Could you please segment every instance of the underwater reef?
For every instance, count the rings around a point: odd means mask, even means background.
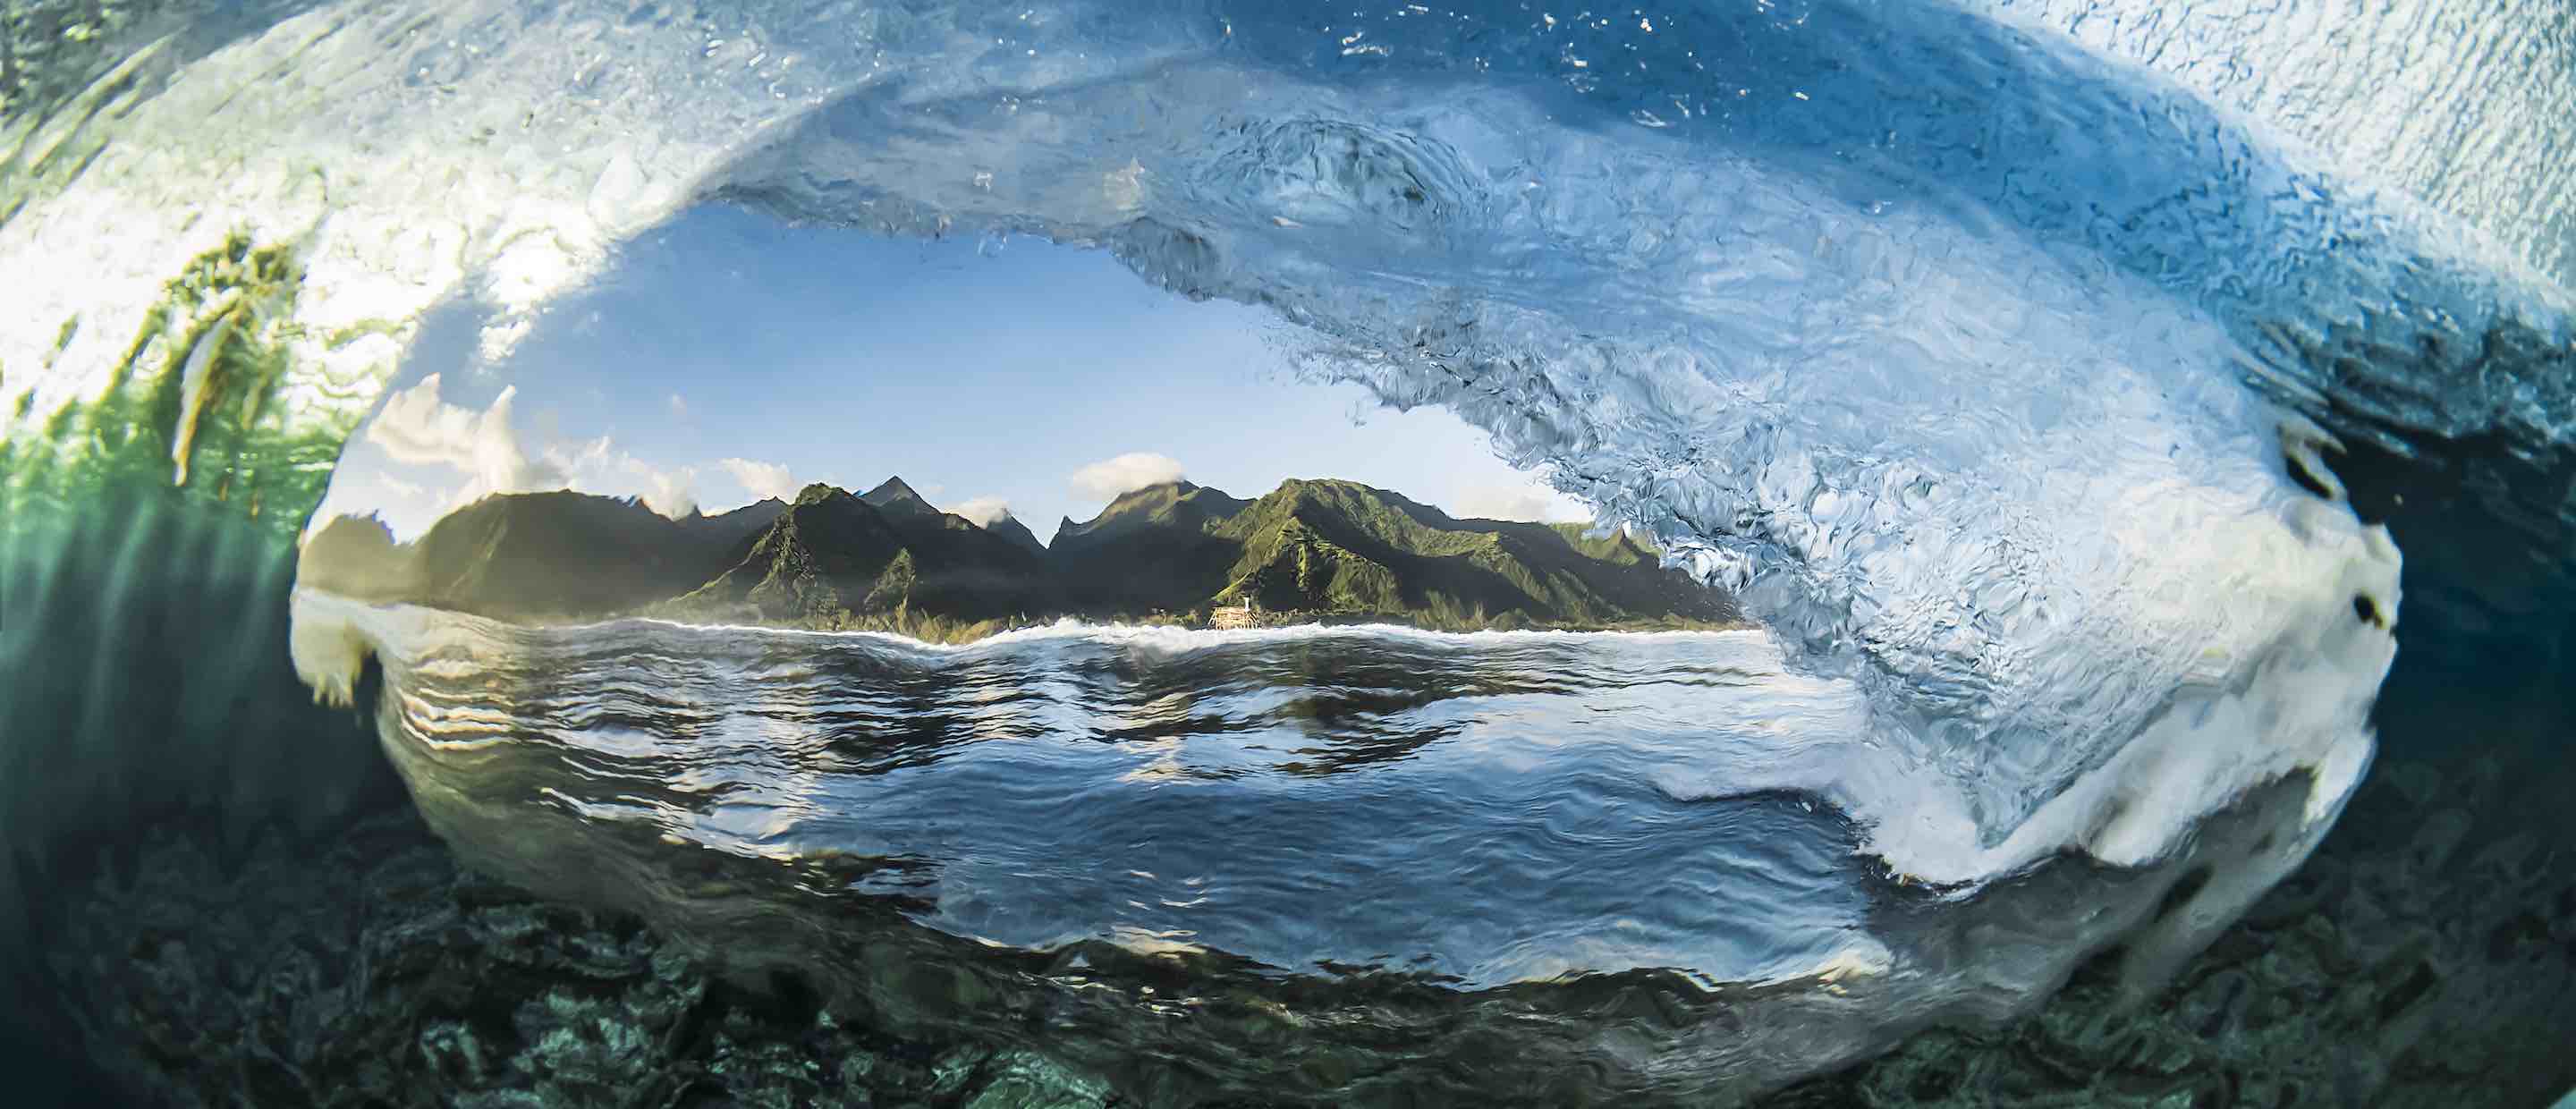
[[[186,826],[161,827],[85,888],[67,891],[45,968],[90,1059],[140,1103],[177,1105],[842,1106],[1065,1109],[1154,1103],[1023,1049],[906,1041],[871,1032],[864,1013],[835,1012],[794,979],[734,982],[635,921],[553,903],[460,869],[415,816],[401,810],[358,819],[319,842],[272,830],[229,853]],[[2576,1009],[2576,860],[2499,812],[2564,793],[2571,781],[2514,777],[2486,758],[2455,766],[2385,765],[2320,851],[2143,1006],[2117,1008],[2110,974],[2082,975],[2032,1017],[1995,1032],[1928,1031],[1883,1057],[1755,1101],[1762,1107],[2541,1105],[2576,1079],[2562,1036]]]

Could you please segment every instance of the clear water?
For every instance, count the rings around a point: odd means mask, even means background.
[[[388,672],[387,739],[421,791],[457,800],[456,827],[493,854],[528,853],[522,809],[626,828],[618,868],[680,869],[664,858],[708,850],[782,864],[768,898],[892,897],[912,920],[964,939],[1043,950],[1087,940],[1231,952],[1282,972],[1375,969],[1427,974],[1470,990],[1575,973],[1674,968],[1713,982],[1770,982],[1883,960],[1857,932],[1870,878],[1846,821],[1793,789],[1785,766],[1849,742],[1858,708],[1847,692],[1788,677],[1758,633],[1428,633],[1374,626],[1224,632],[1063,627],[940,650],[897,637],[627,623],[535,631],[412,609],[377,618],[415,627],[421,649]],[[1665,779],[1702,780],[1722,771],[1739,792],[1707,800],[1668,791]]]

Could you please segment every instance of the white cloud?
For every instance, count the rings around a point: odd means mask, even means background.
[[[691,414],[689,408],[682,395],[673,392],[668,398],[668,408],[674,417],[681,420],[687,420]]]
[[[455,509],[493,494],[537,492],[568,488],[600,495],[637,497],[655,511],[674,518],[696,511],[695,467],[663,470],[623,452],[608,437],[572,444],[557,444],[532,452],[513,426],[515,388],[505,388],[488,407],[479,410],[444,402],[439,375],[430,375],[414,386],[393,395],[366,430],[364,439],[395,466],[432,469],[405,475],[382,471],[337,476],[320,518],[340,512],[383,511],[387,517],[419,528]],[[456,472],[462,478],[452,486],[435,473],[438,468]]]
[[[984,496],[968,500],[945,510],[981,526],[989,527],[1012,514],[1007,502],[1000,497]]]
[[[1543,485],[1489,485],[1470,490],[1458,498],[1454,512],[1461,517],[1534,522],[1590,522],[1592,511],[1578,499]]]
[[[539,491],[563,487],[564,473],[543,460],[529,458],[511,425],[515,387],[503,389],[488,408],[479,411],[445,403],[440,396],[441,377],[432,373],[415,386],[392,396],[367,430],[367,441],[381,448],[395,462],[407,465],[442,465],[462,471],[468,479],[459,494],[463,503],[494,493]]]
[[[750,492],[754,500],[770,499],[793,500],[801,488],[785,466],[735,457],[722,459],[718,464]]]
[[[696,472],[694,468],[683,468],[677,471],[664,471],[653,468],[629,456],[625,461],[630,470],[639,471],[647,485],[641,495],[645,504],[660,514],[674,518],[695,514],[699,510],[694,490]]]
[[[1131,452],[1083,466],[1070,476],[1069,483],[1074,490],[1095,499],[1108,500],[1127,492],[1153,485],[1182,480],[1185,472],[1179,461],[1164,455],[1147,452]]]
[[[618,449],[610,438],[604,437],[583,443],[547,449],[543,456],[547,464],[566,475],[566,487],[601,495],[638,497],[647,507],[667,517],[677,518],[697,512],[698,504],[694,489],[697,472],[693,466],[664,471]]]
[[[448,510],[454,503],[451,490],[436,489],[391,475],[381,466],[353,466],[346,463],[334,471],[325,497],[308,524],[308,528],[318,528],[337,516],[378,516],[402,540],[414,539]]]

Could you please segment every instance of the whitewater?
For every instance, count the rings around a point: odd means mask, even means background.
[[[899,9],[796,4],[687,15],[653,7],[345,4],[171,17],[112,68],[10,126],[0,270],[49,273],[0,327],[0,391],[16,438],[102,394],[170,273],[234,228],[295,245],[307,266],[276,423],[349,434],[437,312],[470,320],[476,364],[496,373],[547,308],[613,263],[618,245],[697,203],[903,236],[1034,236],[1107,253],[1172,294],[1257,304],[1311,334],[1305,369],[1401,408],[1437,404],[1738,597],[1764,632],[1631,638],[1329,629],[1224,633],[1058,627],[949,650],[861,637],[636,623],[539,630],[298,593],[293,663],[319,697],[354,702],[377,664],[376,727],[424,812],[464,857],[534,889],[627,909],[756,967],[817,964],[894,1029],[1003,1030],[1125,1077],[1180,1058],[1222,1092],[1330,1099],[1338,1085],[1270,1049],[1297,1036],[1380,1053],[1372,1082],[1450,1092],[1546,1074],[1572,1099],[1770,1089],[1945,1020],[2005,1021],[2110,948],[2145,992],[2308,855],[2373,761],[2369,711],[2397,650],[2404,557],[2335,471],[2354,450],[2436,461],[2465,439],[2501,447],[2453,462],[2538,553],[2561,549],[2565,509],[2515,484],[2576,436],[2576,319],[2565,284],[2564,147],[2516,146],[2494,162],[2561,190],[2439,210],[2274,119],[2005,12],[1916,2],[1549,11],[1523,4],[1395,5],[1364,12],[1179,3]],[[1377,729],[1448,731],[1399,760],[1301,778],[1243,739],[1404,660],[1454,677],[1384,720],[1328,725],[1306,741],[1339,750]],[[1488,889],[1410,882],[1390,901],[1369,877],[1468,856],[1571,798],[1635,823],[1607,856],[1534,832]],[[852,690],[922,688],[852,734],[928,734],[898,794],[820,739]],[[1280,828],[1215,821],[1201,805],[1269,790],[1291,827],[1378,803],[1401,815],[1333,830],[1311,854],[1250,852]],[[1197,907],[1181,882],[1218,862],[1245,899]],[[173,322],[159,351],[204,340]]]

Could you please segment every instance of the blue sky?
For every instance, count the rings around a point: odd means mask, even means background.
[[[1298,381],[1287,357],[1300,335],[1262,308],[1194,302],[1151,288],[1105,254],[1032,240],[922,242],[833,229],[791,227],[736,209],[707,206],[637,240],[591,289],[556,304],[496,370],[477,370],[427,337],[385,407],[345,454],[325,513],[378,511],[407,538],[448,509],[489,492],[568,487],[645,498],[663,511],[721,510],[818,480],[860,491],[899,473],[935,504],[982,519],[1004,505],[1045,540],[1061,515],[1087,519],[1122,487],[1179,473],[1240,496],[1256,496],[1290,477],[1343,477],[1391,488],[1461,514],[1578,520],[1582,506],[1497,460],[1483,434],[1437,408],[1400,413],[1376,405],[1361,388]]]

